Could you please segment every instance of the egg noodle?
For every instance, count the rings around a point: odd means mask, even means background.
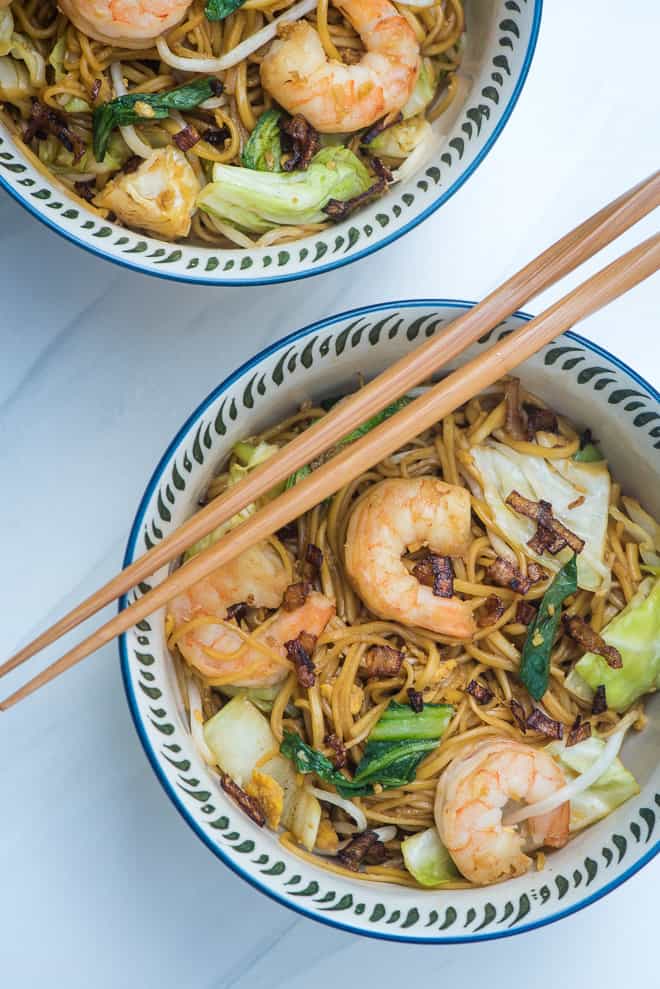
[[[240,165],[243,148],[259,117],[274,101],[261,85],[260,65],[272,42],[251,53],[227,70],[211,73],[223,83],[222,94],[189,111],[173,112],[166,120],[140,121],[139,126],[122,127],[122,138],[117,132],[113,147],[114,161],[102,169],[92,162],[92,110],[124,93],[166,93],[183,84],[210,75],[202,61],[225,56],[295,5],[294,0],[249,0],[222,21],[209,21],[205,15],[205,0],[194,0],[182,21],[146,50],[133,50],[94,40],[69,21],[52,0],[13,0],[10,9],[16,29],[44,61],[43,81],[24,84],[19,95],[3,95],[0,72],[0,116],[32,163],[66,187],[67,192],[77,199],[81,183],[92,183],[83,206],[107,218],[109,210],[96,208],[91,197],[100,193],[133,153],[146,157],[151,149],[172,145],[172,137],[188,124],[203,137],[185,154],[201,186],[211,181],[213,163]],[[443,113],[455,97],[464,26],[462,0],[442,0],[431,6],[394,5],[411,27],[436,81],[436,96],[425,111],[429,121]],[[194,214],[188,240],[211,246],[264,246],[294,240],[324,228],[327,222],[297,225],[279,225],[256,236],[198,209]],[[362,40],[347,20],[326,0],[320,0],[306,19],[316,28],[327,56],[352,64],[364,53]],[[22,139],[34,100],[65,114],[71,131],[80,138],[88,152],[80,169],[55,135],[37,135],[27,146]],[[360,157],[360,132],[345,136],[347,146]],[[212,143],[204,139],[205,132],[224,135]],[[130,226],[141,227],[138,219]]]
[[[547,575],[522,595],[508,587],[488,583],[487,570],[496,558],[506,556],[526,576],[531,560],[495,522],[480,485],[470,450],[477,444],[501,444],[552,464],[573,456],[581,444],[575,427],[560,415],[556,434],[538,432],[534,440],[513,440],[505,430],[505,383],[476,398],[356,479],[270,540],[297,580],[303,579],[308,545],[319,547],[324,557],[315,587],[336,604],[336,614],[319,637],[312,657],[317,676],[313,687],[301,686],[293,666],[277,690],[269,720],[278,743],[286,731],[297,731],[314,750],[333,756],[325,741],[331,733],[345,746],[349,774],[362,758],[366,738],[392,699],[406,704],[410,687],[429,704],[452,704],[455,713],[436,748],[422,761],[412,782],[398,788],[353,798],[372,828],[393,824],[397,835],[386,842],[388,857],[386,863],[368,866],[356,878],[415,886],[416,882],[403,867],[399,849],[404,836],[433,826],[437,782],[448,765],[477,741],[505,737],[542,747],[549,739],[528,726],[524,732],[512,712],[512,700],[529,709],[530,697],[518,676],[522,647],[529,629],[516,618],[521,599],[539,604],[554,575]],[[472,510],[471,542],[464,558],[454,558],[454,594],[468,603],[477,620],[476,633],[468,642],[373,616],[356,594],[345,568],[345,547],[350,515],[372,487],[387,478],[414,478],[427,474],[470,490]],[[612,574],[597,592],[579,589],[564,604],[565,616],[581,616],[597,633],[633,599],[643,579],[639,529],[628,510],[640,508],[632,499],[622,498],[620,484],[612,480],[603,563]],[[621,715],[610,709],[593,714],[591,702],[572,693],[566,686],[567,675],[583,651],[561,626],[551,654],[549,686],[541,702],[545,713],[569,731],[579,715],[603,739],[617,729]],[[224,624],[216,618],[198,617],[168,630],[184,699],[191,675],[200,687],[204,721],[225,703],[219,686],[228,680],[203,678],[185,663],[175,646],[197,621]],[[325,414],[322,407],[308,407],[249,441],[283,445]],[[389,646],[405,654],[399,673],[389,677],[367,677],[364,658],[373,646]],[[336,860],[304,851],[288,832],[280,838],[289,850],[323,868],[349,875]],[[255,638],[255,630],[271,619],[265,611],[240,623],[240,638],[263,652],[269,648]],[[478,621],[488,597],[498,596],[504,608],[493,623],[481,627]],[[341,808],[323,809],[341,835],[351,832],[351,820]],[[225,490],[229,477],[225,471],[211,482],[206,496],[212,500]],[[472,680],[484,685],[492,697],[484,704],[465,690]],[[521,389],[520,399],[529,408],[547,408],[537,397]],[[642,727],[645,718],[639,706],[636,727]],[[235,632],[237,622],[224,623]]]

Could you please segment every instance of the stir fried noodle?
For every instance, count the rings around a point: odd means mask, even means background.
[[[435,829],[458,865],[436,880],[449,887],[488,882],[524,871],[532,859],[499,846],[503,867],[489,873],[476,846],[472,865],[454,849],[482,842],[485,855],[494,839],[477,819],[462,845],[454,834],[477,777],[498,772],[493,806],[499,821],[507,799],[534,805],[567,785],[577,792],[583,766],[572,767],[571,758],[594,761],[608,739],[629,726],[644,727],[640,698],[653,684],[628,664],[624,634],[608,636],[622,610],[650,623],[651,653],[658,643],[657,587],[649,593],[657,567],[657,525],[612,477],[596,443],[510,378],[455,412],[352,482],[236,563],[170,604],[166,623],[169,640],[186,706],[204,729],[206,758],[232,777],[232,757],[214,731],[239,697],[258,709],[275,752],[262,752],[252,779],[234,771],[238,783],[268,808],[271,796],[258,771],[280,748],[320,800],[320,815],[311,840],[275,812],[269,824],[284,829],[281,839],[291,850],[325,868],[373,881],[415,885],[426,882],[406,857],[406,838]],[[238,447],[206,493],[210,500],[320,417],[325,408],[310,406]],[[569,838],[568,798],[554,813],[554,830],[539,816],[511,831],[526,851],[559,846]],[[590,822],[588,800],[572,793],[570,831]],[[402,757],[397,750],[388,763],[387,745],[408,746]]]
[[[252,247],[292,241],[321,229],[384,193],[392,182],[428,159],[432,133],[429,124],[447,109],[456,94],[465,26],[462,0],[440,0],[433,4],[379,0],[210,0],[161,0],[148,7],[141,1],[15,0],[0,10],[0,116],[26,155],[87,207],[105,217],[170,240],[185,239],[203,245]],[[313,66],[305,61],[310,36],[317,49]]]

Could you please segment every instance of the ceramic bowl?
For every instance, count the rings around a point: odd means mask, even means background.
[[[164,639],[163,612],[141,622],[121,640],[121,665],[129,704],[142,744],[166,792],[196,834],[225,863],[261,891],[309,917],[362,934],[397,940],[439,943],[464,942],[505,936],[538,927],[578,910],[614,888],[648,861],[660,849],[660,768],[656,762],[660,740],[660,704],[649,704],[649,729],[625,742],[625,761],[640,782],[641,794],[546,858],[546,869],[486,888],[463,891],[426,891],[348,879],[320,870],[285,851],[274,833],[257,827],[226,796],[198,756],[190,738]],[[471,303],[444,301],[412,301],[374,306],[329,318],[289,336],[253,358],[221,384],[189,418],[166,451],[154,473],[139,508],[130,537],[125,565],[170,533],[196,510],[197,500],[236,440],[261,430],[293,412],[305,398],[321,399],[351,389],[358,371],[374,376],[431,334],[438,333]],[[659,453],[660,443],[660,395],[621,361],[576,334],[567,333],[520,368],[523,384],[583,427],[594,426],[615,474],[656,516],[660,515]],[[530,318],[518,313],[489,333],[453,366],[460,364]],[[167,570],[157,573],[149,584],[159,583]]]
[[[404,234],[442,205],[467,179],[492,147],[514,107],[530,68],[540,23],[542,0],[468,0],[466,44],[458,98],[435,125],[439,139],[433,159],[407,183],[397,185],[383,198],[331,228],[291,244],[259,249],[220,249],[169,243],[117,226],[82,208],[68,197],[62,187],[34,168],[16,146],[9,132],[0,122],[0,184],[35,216],[68,239],[95,254],[135,270],[182,281],[207,284],[265,284],[291,280],[333,269],[369,254]]]

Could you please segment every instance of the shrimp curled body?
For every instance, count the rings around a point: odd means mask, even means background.
[[[470,541],[470,495],[466,489],[447,484],[431,476],[410,479],[387,479],[373,486],[358,503],[351,516],[347,530],[345,559],[348,574],[361,598],[370,610],[380,617],[460,638],[470,638],[474,631],[474,619],[469,605],[456,597],[434,596],[432,589],[420,583],[405,567],[401,558],[407,547],[425,545],[438,554],[450,556],[465,555]]]
[[[81,32],[106,44],[133,49],[144,49],[152,47],[154,40],[180,22],[190,6],[192,0],[58,0],[60,9]]]
[[[235,623],[226,621],[229,605],[245,602],[256,608],[279,608],[291,574],[270,544],[262,543],[251,548],[174,598],[168,605],[168,617],[174,621],[174,641],[187,662],[210,681],[248,687],[262,687],[274,685],[282,681],[291,669],[285,646],[286,642],[296,638],[303,631],[318,637],[335,611],[334,605],[319,592],[310,593],[303,605],[293,611],[281,609],[255,629],[248,638]]]
[[[412,29],[388,0],[333,0],[333,4],[350,22],[359,34],[367,50],[358,64],[347,65],[335,60],[328,60],[318,33],[308,21],[302,21],[282,26],[280,39],[273,44],[261,63],[261,78],[264,87],[289,113],[301,113],[315,129],[323,133],[352,132],[369,126],[384,115],[398,111],[406,104],[415,86],[421,63],[419,45]]]
[[[524,874],[532,863],[526,852],[543,846],[562,847],[569,838],[570,803],[566,802],[546,814],[530,818],[522,830],[502,824],[503,809],[509,800],[533,804],[551,795],[565,785],[565,778],[560,768],[547,753],[511,739],[495,739],[480,743],[465,755],[453,761],[440,779],[436,793],[435,820],[440,837],[461,873],[472,882],[483,885]]]

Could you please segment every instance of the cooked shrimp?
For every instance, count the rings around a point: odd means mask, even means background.
[[[154,40],[182,20],[193,0],[58,0],[61,10],[81,32],[101,42],[119,47],[133,49],[144,49],[152,47]]]
[[[400,110],[407,102],[415,86],[421,62],[419,44],[411,27],[388,0],[331,0],[360,35],[367,51],[358,64],[348,65],[327,58],[318,34],[308,21],[300,21],[282,26],[280,40],[273,44],[261,63],[261,77],[264,88],[289,112],[302,114],[316,130],[326,133],[355,131],[369,126],[382,116]]]
[[[468,638],[474,633],[474,619],[469,605],[456,597],[435,597],[431,588],[423,585],[406,569],[401,558],[408,547],[425,545],[440,555],[460,556],[466,553],[470,540],[470,495],[466,489],[447,484],[432,476],[410,479],[388,479],[374,485],[360,501],[351,515],[346,536],[345,560],[347,571],[359,595],[370,610],[380,617],[423,628],[458,638]]]
[[[502,825],[502,810],[510,800],[533,804],[549,796],[566,784],[563,772],[547,753],[511,739],[497,739],[480,743],[464,756],[453,761],[440,779],[436,793],[435,818],[440,837],[461,873],[473,883],[488,884],[525,873],[532,863],[526,852],[542,846],[562,847],[569,838],[570,803],[566,802],[547,814],[530,818],[522,830]]]
[[[210,679],[245,687],[271,686],[285,678],[290,669],[284,644],[304,631],[319,636],[334,613],[334,605],[320,593],[312,592],[301,607],[293,611],[280,610],[248,637],[224,624],[218,624],[213,619],[226,620],[229,606],[243,601],[255,607],[279,608],[291,575],[281,558],[268,543],[256,545],[173,599],[168,606],[168,616],[174,620],[175,640],[184,658],[201,673]],[[177,626],[185,626],[178,637]]]

